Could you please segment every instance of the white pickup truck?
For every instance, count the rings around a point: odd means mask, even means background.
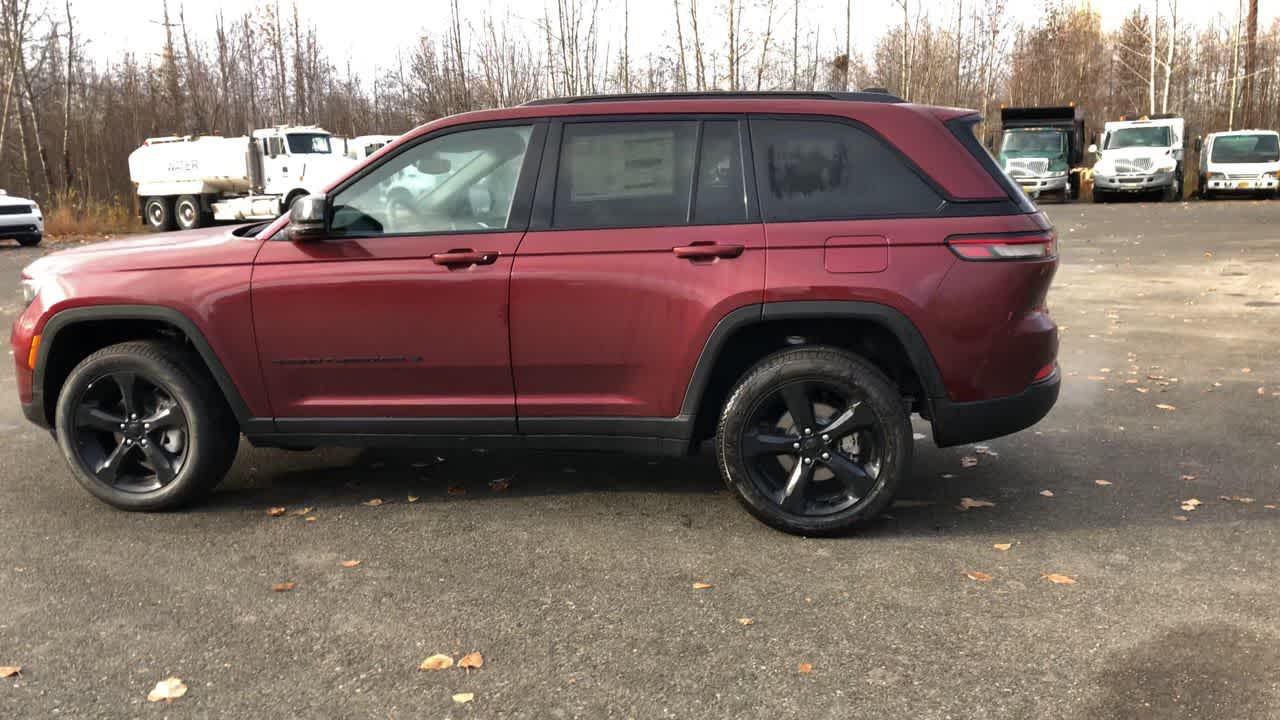
[[[1181,201],[1183,197],[1184,119],[1175,116],[1158,115],[1148,118],[1106,122],[1100,143],[1089,146],[1089,151],[1097,155],[1097,160],[1093,168],[1093,202],[1104,202],[1115,195],[1159,192],[1165,201]]]
[[[1274,197],[1280,194],[1280,133],[1267,130],[1241,130],[1211,133],[1202,141],[1196,140],[1199,152],[1198,189],[1202,199],[1211,199],[1217,195],[1240,194],[1264,194]]]
[[[356,163],[354,159],[332,153],[331,134],[317,126],[279,126],[256,130],[248,137],[193,136],[149,138],[129,156],[130,176],[137,189],[142,219],[155,230],[196,228],[216,220],[246,220],[273,219],[288,209],[297,198],[321,190]]]

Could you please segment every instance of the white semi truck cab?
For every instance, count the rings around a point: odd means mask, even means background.
[[[1211,199],[1215,196],[1233,194],[1263,194],[1275,197],[1280,194],[1280,133],[1268,130],[1241,130],[1211,133],[1202,141],[1196,140],[1199,152],[1198,175],[1198,188],[1202,199]]]
[[[352,159],[332,152],[330,133],[316,126],[279,126],[252,131],[250,136],[227,138],[216,136],[150,137],[128,157],[131,178],[137,189],[142,220],[157,230],[196,228],[215,220],[247,220],[272,219],[287,210],[298,197],[317,192],[355,165]]]
[[[1097,160],[1093,168],[1093,196],[1095,202],[1103,202],[1118,194],[1160,192],[1165,201],[1181,201],[1183,194],[1183,168],[1185,133],[1185,121],[1180,117],[1168,115],[1156,115],[1146,118],[1107,122],[1099,143],[1090,146],[1089,151],[1097,155]]]

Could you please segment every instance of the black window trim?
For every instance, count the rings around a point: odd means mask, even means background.
[[[642,113],[556,116],[549,118],[550,124],[543,149],[537,186],[532,203],[532,213],[527,232],[549,231],[562,232],[620,230],[653,228],[733,226],[761,224],[761,218],[755,192],[754,172],[747,115],[739,112],[716,113],[712,112],[692,113]],[[695,156],[685,224],[658,223],[654,224],[554,227],[554,208],[565,125],[615,123],[660,122],[696,122]],[[739,153],[744,183],[745,217],[739,222],[691,222],[696,195],[697,175],[701,161],[701,145],[705,121],[736,121]]]
[[[520,232],[528,229],[535,183],[543,155],[543,146],[547,140],[548,118],[513,118],[503,120],[453,125],[414,139],[377,162],[366,166],[344,180],[327,193],[331,208],[333,199],[340,193],[394,159],[424,143],[455,133],[492,128],[529,126],[531,131],[505,227],[461,230],[447,230],[426,232],[329,234],[318,242],[329,243],[356,240],[368,240],[415,237],[452,236]],[[272,239],[288,239],[284,232],[276,234]]]

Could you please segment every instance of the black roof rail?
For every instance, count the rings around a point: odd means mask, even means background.
[[[714,91],[706,92],[635,93],[604,95],[592,95],[544,98],[526,102],[525,106],[598,102],[718,99],[802,99],[836,100],[860,102],[895,103],[906,102],[901,98],[877,89],[860,92],[759,91],[749,92]]]

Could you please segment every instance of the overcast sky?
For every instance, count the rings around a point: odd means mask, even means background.
[[[356,71],[364,75],[377,66],[393,66],[397,49],[408,49],[423,31],[443,32],[447,25],[449,0],[297,0],[300,12],[313,20],[323,46],[336,64],[350,59]],[[77,33],[89,43],[89,55],[99,60],[115,58],[129,48],[140,56],[157,54],[163,40],[161,21],[163,0],[71,0],[78,23]],[[674,10],[672,0],[631,0],[630,42],[633,59],[673,46]],[[901,22],[901,10],[896,0],[854,0],[854,52],[867,55],[885,27]],[[830,50],[843,45],[845,0],[801,0],[801,33],[807,24],[820,24],[821,44]],[[261,4],[265,0],[198,0],[186,3],[186,21],[204,40],[210,38],[219,6],[230,17]],[[462,0],[463,13],[472,22],[485,13],[510,14],[531,23],[542,17],[544,1],[554,8],[555,0]],[[1234,19],[1237,0],[1178,0],[1180,17],[1199,25],[1210,21],[1220,13]],[[1167,13],[1170,0],[1092,0],[1108,29],[1114,28],[1137,6],[1151,7],[1159,1],[1162,14]],[[699,0],[700,30],[719,44],[724,36],[724,0]],[[600,0],[601,14],[614,37],[610,49],[619,49],[622,29],[621,10],[624,0]],[[1034,21],[1041,13],[1046,0],[1007,0],[1011,17],[1021,21]],[[914,0],[933,18],[953,17],[957,0]],[[746,0],[747,13],[743,23],[753,27],[764,24],[763,1]],[[1262,23],[1266,24],[1280,12],[1280,0],[1260,0]],[[776,6],[787,13],[785,25],[790,26],[790,0],[776,0]],[[175,20],[181,0],[169,0],[171,14]],[[987,0],[963,0],[966,8]],[[293,0],[279,0],[287,13]]]

